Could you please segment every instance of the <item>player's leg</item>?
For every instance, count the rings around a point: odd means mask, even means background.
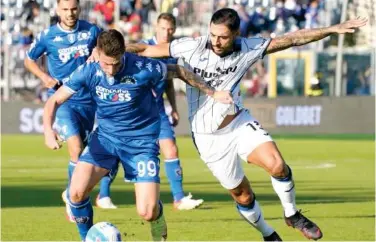
[[[118,207],[113,204],[110,194],[110,188],[112,183],[116,177],[116,176],[118,172],[119,162],[116,162],[108,174],[103,177],[100,182],[100,188],[98,196],[97,194],[96,203],[97,207],[105,209],[115,209]]]
[[[295,197],[295,191],[293,178],[291,169],[285,162],[275,143],[272,140],[268,133],[246,112],[239,118],[243,120],[238,130],[239,145],[239,155],[250,163],[260,166],[271,175],[272,184],[274,189],[281,201],[284,211],[285,220],[288,225],[297,228],[309,239],[319,239],[322,237],[322,233],[317,225],[315,224],[299,212],[296,206]]]
[[[164,162],[166,175],[168,179],[173,197],[174,201],[174,207],[179,210],[188,210],[193,209],[199,206],[203,203],[203,199],[192,199],[192,195],[185,196],[183,188],[183,173],[178,153],[178,148],[176,144],[175,135],[173,128],[170,123],[166,114],[165,116],[161,116],[161,129],[159,137],[159,141],[161,152],[165,158]]]
[[[148,139],[144,140],[127,140],[122,147],[122,151],[119,152],[125,176],[125,180],[135,183],[136,205],[137,211],[140,217],[149,222],[150,222],[152,238],[155,241],[159,241],[166,240],[167,236],[167,225],[163,213],[163,207],[162,203],[159,199],[159,185],[160,181],[159,174],[159,168],[160,162],[158,157],[159,153],[159,146],[156,139]]]
[[[79,114],[72,106],[68,105],[63,105],[58,108],[54,125],[54,128],[62,140],[66,142],[70,160],[68,164],[68,187],[71,180],[72,175],[77,163],[79,157],[82,151],[84,146],[81,135],[82,126],[78,118]],[[66,215],[67,219],[71,222],[75,222],[71,211],[66,199],[67,195],[66,189],[62,194],[63,201],[66,203]]]
[[[193,137],[201,157],[207,165],[209,169],[218,180],[224,188],[228,190],[233,198],[236,202],[236,208],[241,216],[261,233],[264,239],[278,241],[279,237],[272,227],[267,224],[262,215],[262,212],[247,179],[244,174],[237,152],[237,139],[235,134],[231,132],[231,128],[225,129],[215,134],[195,134]]]
[[[95,131],[90,138],[88,145],[85,149],[80,157],[72,176],[72,179],[68,191],[68,201],[82,240],[84,240],[88,231],[93,224],[93,211],[89,195],[90,192],[103,176],[107,175],[112,166],[118,159],[114,152],[110,142],[103,138],[99,138]]]

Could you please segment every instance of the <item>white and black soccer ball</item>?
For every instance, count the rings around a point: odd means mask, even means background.
[[[103,241],[116,242],[121,241],[121,234],[117,227],[111,223],[107,222],[99,222],[92,226],[88,232],[86,238],[85,237],[85,242],[105,242]]]

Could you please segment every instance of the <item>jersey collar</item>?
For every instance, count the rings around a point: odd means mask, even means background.
[[[62,31],[68,33],[72,33],[77,31],[79,27],[80,20],[78,20],[74,29],[72,30],[66,30],[61,27],[60,23],[57,23],[57,27]]]

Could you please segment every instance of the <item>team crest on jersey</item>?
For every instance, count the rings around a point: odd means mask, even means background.
[[[131,76],[123,76],[125,77],[121,78],[120,83],[125,84],[136,84],[137,82],[135,78]]]
[[[77,36],[78,41],[85,40],[89,39],[91,35],[91,33],[87,31],[82,31],[84,32],[79,32]]]
[[[70,43],[74,43],[76,38],[75,35],[76,34],[68,34],[67,36],[68,40]]]

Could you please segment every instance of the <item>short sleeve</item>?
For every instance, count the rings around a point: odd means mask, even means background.
[[[65,80],[63,80],[64,85],[62,86],[67,89],[72,93],[75,93],[85,86],[89,86],[88,83],[89,83],[91,79],[91,75],[94,63],[85,63],[80,66]]]
[[[192,38],[190,37],[185,37],[178,39],[174,40],[170,43],[169,48],[170,56],[174,58],[182,58],[189,59],[198,48],[203,45],[207,38],[203,37]]]
[[[43,31],[35,38],[28,51],[27,50],[27,55],[29,59],[34,60],[34,61],[38,59],[47,52],[47,47],[46,40],[45,31]]]
[[[246,52],[246,55],[248,59],[248,61],[256,61],[257,59],[261,59],[265,56],[267,47],[269,46],[271,39],[269,38],[256,37],[252,38],[241,38],[242,44],[242,52]]]

